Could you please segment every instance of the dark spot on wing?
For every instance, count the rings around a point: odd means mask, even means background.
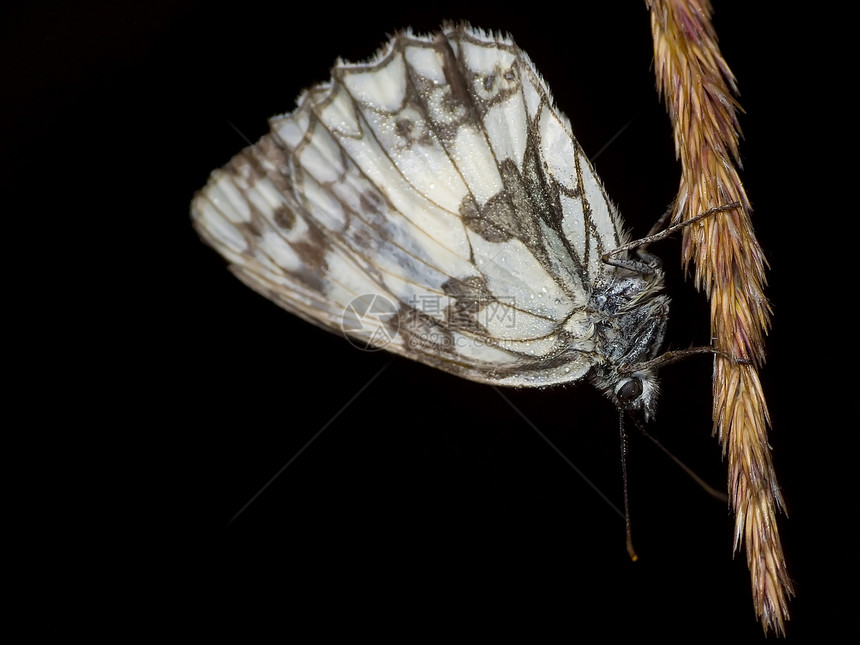
[[[455,351],[453,335],[445,326],[430,316],[416,309],[402,304],[396,316],[386,323],[393,333],[399,332],[403,337],[405,345],[410,351],[435,355],[451,353]]]
[[[490,199],[483,208],[479,208],[474,198],[470,195],[466,196],[460,206],[459,213],[465,225],[471,230],[490,242],[497,243],[508,241],[514,236],[515,214],[512,206],[503,191]]]
[[[464,198],[460,208],[460,214],[467,227],[488,241],[497,243],[516,238],[523,242],[539,260],[546,260],[546,251],[541,242],[541,234],[536,214],[536,201],[540,197],[529,190],[514,162],[508,159],[502,162],[500,168],[504,188],[489,199],[480,209],[471,195]]]
[[[273,217],[273,221],[279,228],[287,230],[292,229],[295,223],[296,219],[295,213],[285,205],[282,204],[275,209]]]
[[[443,292],[452,298],[452,304],[447,307],[445,312],[446,320],[451,328],[468,331],[483,336],[488,335],[484,327],[478,322],[477,316],[484,307],[497,301],[490,291],[483,278],[476,276],[471,276],[462,280],[450,279],[442,285]]]
[[[383,213],[384,201],[382,197],[377,193],[371,190],[364,190],[359,197],[359,203],[363,213],[370,214],[380,215]]]

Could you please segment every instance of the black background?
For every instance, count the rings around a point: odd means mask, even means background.
[[[642,236],[674,197],[679,176],[668,118],[654,91],[649,17],[642,3],[570,3],[567,17],[546,5],[476,10],[457,3],[355,4],[336,9],[327,3],[33,2],[5,13],[0,29],[3,93],[3,175],[16,205],[5,215],[22,229],[7,233],[12,294],[22,296],[9,354],[22,353],[12,398],[25,408],[14,427],[35,442],[19,496],[27,512],[23,533],[40,581],[23,602],[37,611],[30,628],[58,635],[159,630],[181,623],[184,633],[295,638],[301,633],[411,639],[428,634],[490,638],[524,627],[535,641],[555,632],[565,642],[600,634],[759,641],[744,556],[732,557],[733,518],[640,435],[631,437],[630,504],[639,563],[626,559],[623,521],[496,391],[381,352],[367,353],[280,310],[240,284],[190,230],[190,196],[240,148],[267,132],[266,117],[291,110],[299,90],[326,78],[334,58],[365,59],[393,32],[408,25],[425,33],[449,17],[511,32],[543,73],[587,154],[594,156],[628,121],[630,125],[594,162],[635,236]],[[787,630],[792,640],[841,634],[853,625],[845,579],[856,548],[849,527],[847,422],[838,418],[845,400],[823,388],[831,377],[820,355],[839,352],[844,307],[816,295],[831,275],[820,262],[828,213],[813,177],[819,136],[806,134],[807,110],[827,87],[800,69],[811,45],[773,18],[750,14],[742,2],[717,2],[715,22],[725,57],[737,76],[744,108],[743,179],[753,204],[756,229],[771,265],[768,293],[775,314],[762,381],[772,407],[774,458],[791,517],[779,524],[796,593]],[[622,505],[616,412],[589,384],[543,391],[504,391],[508,400],[616,505]],[[710,360],[701,356],[662,370],[664,392],[652,433],[709,482],[724,489],[727,467],[710,428]],[[679,268],[679,242],[671,239],[653,249],[664,258],[673,305],[669,345],[708,344],[708,303]],[[305,450],[245,509],[245,505],[306,445]]]

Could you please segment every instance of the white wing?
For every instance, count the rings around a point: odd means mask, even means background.
[[[614,207],[532,62],[509,38],[458,25],[429,36],[417,36],[408,31],[395,36],[369,63],[336,63],[330,81],[304,92],[294,112],[271,120],[271,132],[216,172],[192,203],[192,217],[199,234],[229,261],[231,270],[250,287],[308,321],[473,380],[515,386],[538,386],[578,380],[605,357],[595,345],[595,320],[588,306],[595,285],[611,281],[618,270],[601,262],[601,255],[625,242]]]

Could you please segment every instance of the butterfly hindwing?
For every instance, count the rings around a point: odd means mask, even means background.
[[[336,63],[331,80],[302,93],[296,111],[271,120],[271,132],[214,174],[192,204],[193,221],[201,236],[227,259],[234,273],[254,290],[310,322],[473,380],[515,386],[539,386],[578,380],[606,360],[597,328],[602,315],[594,298],[623,271],[602,262],[601,255],[625,242],[619,217],[570,128],[567,118],[555,108],[549,89],[526,54],[507,37],[457,25],[428,36],[400,32],[369,63]]]

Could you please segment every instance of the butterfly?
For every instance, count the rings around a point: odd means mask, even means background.
[[[386,350],[470,380],[502,386],[535,388],[589,380],[621,410],[640,410],[647,420],[654,414],[659,389],[655,365],[665,334],[669,307],[659,260],[640,249],[630,258],[631,243],[620,216],[536,67],[510,37],[460,24],[448,24],[432,35],[399,32],[366,63],[336,62],[330,80],[303,91],[293,112],[270,119],[270,132],[212,174],[206,186],[193,197],[192,223],[201,237],[228,261],[230,270],[249,287],[302,319],[368,346]]]

